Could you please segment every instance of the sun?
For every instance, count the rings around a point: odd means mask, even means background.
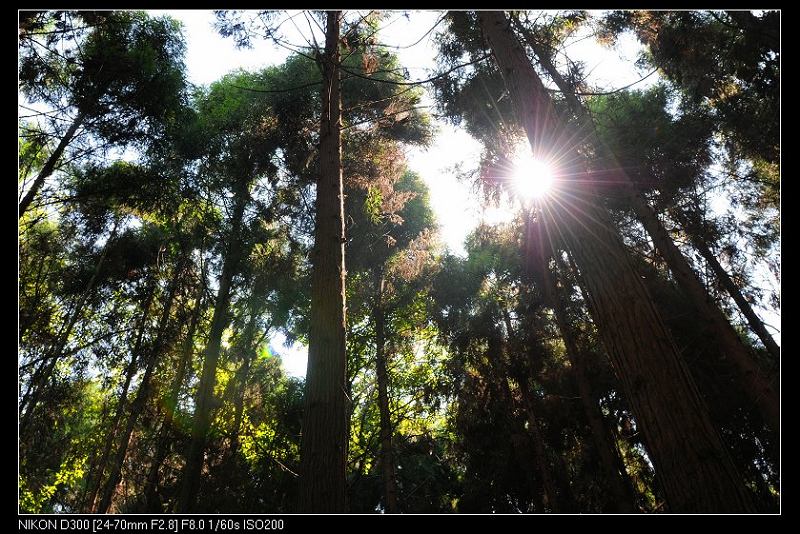
[[[546,163],[540,160],[526,158],[516,160],[514,167],[512,177],[512,181],[514,189],[519,196],[524,200],[530,200],[542,198],[550,191],[553,184],[554,178],[552,168]]]

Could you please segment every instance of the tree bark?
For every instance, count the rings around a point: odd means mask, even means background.
[[[742,342],[738,335],[717,305],[713,302],[695,273],[658,219],[654,211],[638,194],[634,196],[638,201],[633,204],[634,210],[651,236],[656,247],[666,262],[682,290],[690,299],[694,306],[705,320],[711,334],[715,337],[721,352],[732,363],[738,374],[743,390],[758,408],[766,423],[776,432],[780,427],[780,398],[777,386],[777,381],[768,376],[759,366],[753,355]]]
[[[616,444],[613,432],[605,423],[599,405],[599,398],[594,393],[589,380],[585,360],[585,353],[578,347],[577,336],[574,326],[570,321],[563,303],[564,296],[559,290],[554,279],[550,278],[550,285],[554,299],[556,319],[567,349],[568,358],[571,364],[583,407],[592,432],[593,439],[614,500],[612,511],[623,513],[633,513],[639,511],[636,506],[636,498],[632,485]],[[556,265],[561,264],[556,258]]]
[[[320,136],[320,172],[317,187],[315,233],[311,295],[310,326],[304,414],[301,440],[300,511],[315,513],[333,513],[346,511],[346,465],[348,440],[346,380],[345,325],[345,287],[343,194],[341,156],[341,106],[339,60],[339,39],[341,12],[330,10],[327,14],[326,43],[323,64],[322,114]]]
[[[608,348],[621,383],[650,449],[651,458],[661,478],[672,510],[676,512],[754,512],[752,500],[741,481],[722,441],[712,424],[706,407],[691,376],[631,260],[605,208],[591,196],[592,190],[581,180],[574,179],[564,186],[580,184],[583,189],[569,187],[569,203],[554,208],[553,218],[559,222],[555,227],[577,261],[595,311],[595,321]],[[559,146],[576,168],[580,158],[575,149],[565,149],[556,142],[571,139],[558,124],[548,95],[525,53],[510,30],[503,12],[480,12],[478,16],[483,31],[503,75],[516,113],[525,129],[535,157],[540,157]]]
[[[779,427],[780,419],[779,415],[780,401],[776,380],[761,369],[751,353],[742,342],[720,309],[713,303],[699,279],[662,224],[654,210],[636,189],[635,185],[624,171],[614,171],[622,185],[634,212],[643,225],[683,291],[689,297],[692,304],[705,320],[711,334],[716,338],[722,353],[735,367],[743,390],[759,409],[766,422],[776,431]],[[572,112],[580,122],[581,131],[589,133],[593,146],[609,161],[616,159],[597,138],[591,118],[569,85],[553,64],[547,50],[526,32],[525,40],[565,97]],[[763,331],[774,347],[766,344],[770,352],[777,347],[761,325]]]
[[[635,512],[635,498],[627,477],[627,473],[619,470],[618,452],[606,426],[603,422],[601,413],[587,376],[582,354],[578,346],[577,339],[561,299],[556,282],[549,268],[550,252],[545,243],[549,243],[541,220],[533,221],[533,213],[528,213],[525,220],[526,236],[526,263],[532,264],[531,272],[544,297],[545,304],[553,310],[572,370],[586,417],[590,427],[593,441],[605,476],[604,478],[612,497],[610,503],[614,512],[629,513]],[[507,319],[508,327],[510,331],[510,319]]]
[[[18,217],[20,220],[42,187],[46,178],[50,176],[54,171],[57,164],[66,148],[74,137],[76,132],[86,119],[86,113],[80,112],[63,136],[56,148],[45,163],[28,191],[18,206]]]
[[[536,263],[535,272],[540,273],[538,282],[542,288],[546,303],[553,309],[558,327],[565,345],[567,356],[570,363],[586,417],[591,431],[591,435],[605,476],[605,482],[611,494],[612,512],[631,513],[636,512],[634,495],[625,471],[619,471],[618,451],[603,420],[596,396],[592,392],[582,354],[578,346],[576,334],[568,317],[555,281],[548,267],[549,257],[544,255],[538,258],[530,258]],[[526,226],[529,227],[527,241],[543,242],[544,234],[541,230],[541,223],[536,223],[532,229],[529,216],[526,220]],[[540,245],[532,250],[543,250]]]
[[[378,405],[380,417],[381,465],[386,512],[392,514],[399,512],[397,486],[395,478],[392,438],[392,427],[388,391],[388,376],[386,348],[386,319],[382,301],[384,282],[382,275],[378,275],[377,288],[377,302],[373,310],[373,319],[375,330],[376,356],[376,373],[378,389]]]
[[[236,186],[234,211],[232,215],[232,225],[228,240],[209,336],[204,353],[203,367],[195,399],[195,412],[192,420],[191,441],[186,457],[186,463],[183,470],[181,486],[176,505],[176,513],[193,513],[198,490],[206,445],[206,438],[211,422],[211,414],[214,402],[214,388],[216,381],[217,364],[219,359],[222,333],[228,324],[228,316],[231,292],[231,283],[238,267],[240,255],[242,251],[241,234],[244,210],[249,198],[248,188],[242,184]]]

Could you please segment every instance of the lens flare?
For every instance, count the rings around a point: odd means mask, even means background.
[[[514,188],[518,195],[525,200],[530,200],[542,198],[550,191],[554,179],[552,170],[548,164],[540,160],[526,159],[516,161],[512,176],[512,180]]]

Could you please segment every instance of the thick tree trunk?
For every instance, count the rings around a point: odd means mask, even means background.
[[[563,302],[564,295],[559,290],[553,278],[548,276],[548,284],[551,289],[556,320],[567,350],[567,355],[571,365],[583,407],[600,460],[613,501],[613,512],[628,513],[637,512],[635,495],[629,478],[622,461],[612,432],[604,422],[598,398],[593,392],[588,376],[584,353],[579,347],[575,330],[567,315]]]
[[[53,172],[65,150],[74,137],[77,131],[85,120],[86,116],[84,113],[80,113],[75,119],[65,133],[61,140],[40,171],[30,188],[21,201],[18,207],[18,216],[20,220],[42,187],[45,181]]]
[[[604,207],[591,196],[592,191],[583,181],[573,180],[572,185],[579,184],[589,191],[572,188],[568,204],[559,208],[557,228],[578,263],[596,314],[595,320],[611,355],[621,383],[650,449],[651,458],[662,481],[672,510],[676,512],[754,512],[752,501],[738,475],[721,439],[712,425],[708,411],[684,362],[671,338]],[[549,97],[526,55],[509,28],[503,12],[480,12],[478,16],[485,36],[503,75],[518,117],[524,126],[535,157],[539,157],[558,146],[557,140],[571,139],[557,123]],[[581,160],[575,150],[565,150],[573,158],[573,168]]]
[[[776,380],[771,380],[759,366],[754,357],[743,343],[727,319],[717,305],[713,302],[695,273],[678,248],[674,243],[652,209],[640,195],[635,195],[634,210],[653,240],[656,247],[666,262],[681,288],[704,319],[711,333],[715,338],[722,354],[726,356],[738,372],[740,383],[744,391],[760,411],[766,423],[774,430],[778,431],[780,423],[780,399]]]
[[[593,393],[588,378],[583,354],[578,346],[575,333],[567,315],[554,280],[549,275],[545,282],[550,289],[551,304],[555,314],[557,324],[562,336],[584,410],[605,477],[605,481],[611,493],[613,512],[632,513],[636,511],[634,495],[625,471],[619,471],[618,450],[603,420],[597,398]]]
[[[195,400],[195,412],[192,420],[191,441],[186,457],[186,462],[182,474],[182,480],[175,511],[179,513],[193,513],[198,491],[206,446],[206,438],[211,422],[211,414],[214,402],[214,389],[216,382],[217,365],[220,354],[222,333],[228,324],[228,316],[231,292],[231,284],[237,269],[242,251],[241,234],[244,210],[249,199],[249,192],[246,186],[239,186],[235,192],[236,196],[231,228],[219,283],[210,332],[204,353],[203,366]]]
[[[111,461],[111,470],[103,490],[101,500],[96,513],[106,513],[110,507],[120,476],[134,428],[150,397],[152,376],[160,357],[163,353],[165,345],[165,338],[174,301],[183,271],[182,267],[179,263],[170,284],[169,289],[157,327],[157,331],[137,393],[131,405],[126,424],[118,443],[118,447]]]
[[[597,400],[593,393],[587,376],[582,354],[578,346],[577,339],[563,304],[554,278],[549,268],[550,255],[544,245],[550,241],[543,230],[541,221],[532,221],[532,215],[527,215],[526,223],[527,262],[532,263],[532,273],[544,296],[545,303],[555,312],[556,323],[559,329],[573,373],[584,410],[604,475],[604,481],[610,491],[612,512],[631,513],[635,512],[635,498],[627,477],[627,473],[618,469],[618,451],[603,420]]]
[[[776,431],[779,427],[779,411],[780,401],[776,381],[760,368],[753,356],[741,341],[728,320],[710,298],[696,274],[673,241],[648,202],[638,192],[626,172],[616,171],[615,175],[625,191],[635,214],[642,224],[675,277],[678,284],[704,319],[722,352],[737,370],[743,390],[760,410],[765,421]],[[589,133],[593,145],[606,160],[613,161],[614,157],[598,139],[590,116],[569,85],[550,60],[550,54],[533,36],[526,32],[525,37],[541,64],[565,96],[572,112],[580,122],[581,131]],[[765,334],[774,347],[766,344],[771,353],[776,346],[770,336]]]
[[[377,286],[378,300],[373,311],[373,319],[375,330],[376,356],[376,371],[378,391],[378,405],[380,417],[381,465],[385,503],[387,513],[399,513],[397,486],[395,478],[392,438],[392,429],[388,390],[388,376],[386,348],[386,319],[382,299],[384,281],[381,275]]]
[[[333,513],[346,511],[346,465],[348,440],[346,380],[345,327],[345,280],[342,171],[341,162],[341,109],[339,59],[339,39],[341,12],[331,11],[327,15],[326,45],[323,65],[322,114],[320,137],[320,173],[317,186],[315,240],[312,260],[313,264],[308,361],[301,443],[301,462],[299,512]]]

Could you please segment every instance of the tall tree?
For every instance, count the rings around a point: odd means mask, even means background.
[[[342,177],[341,132],[340,31],[342,12],[330,11],[327,15],[325,48],[320,63],[323,81],[321,93],[322,110],[319,142],[320,166],[317,184],[310,319],[308,368],[306,376],[306,392],[301,445],[301,478],[300,509],[309,512],[344,512],[346,508],[347,415],[345,331],[344,203]]]
[[[29,102],[48,108],[41,112],[26,106],[22,115],[30,116],[52,130],[47,133],[59,140],[29,185],[19,204],[19,218],[23,216],[37,197],[46,180],[59,166],[65,153],[81,130],[91,133],[98,141],[118,146],[137,141],[143,141],[168,123],[183,99],[182,89],[185,85],[182,58],[185,46],[177,22],[169,18],[151,18],[143,12],[62,12],[40,12],[33,18],[42,19],[43,28],[33,28],[20,34],[20,87]],[[90,147],[85,152],[95,150]]]
[[[698,211],[694,210],[687,212],[682,212],[678,210],[671,210],[671,213],[681,225],[696,249],[706,261],[717,279],[734,301],[742,314],[746,319],[752,331],[757,335],[769,352],[774,362],[778,362],[780,358],[780,348],[748,300],[712,251],[707,240],[702,237],[708,233],[703,231],[703,226],[710,226],[707,221],[700,221]],[[773,379],[775,384],[775,393],[779,394],[777,380]]]
[[[215,190],[224,209],[229,210],[218,238],[222,253],[222,264],[212,320],[204,353],[202,369],[196,393],[190,445],[187,454],[176,511],[186,512],[194,510],[213,411],[217,402],[214,394],[223,333],[230,323],[230,307],[236,275],[242,271],[242,261],[247,258],[254,243],[252,233],[248,231],[248,207],[252,205],[254,185],[263,179],[267,187],[275,181],[276,167],[272,161],[278,146],[278,135],[268,102],[261,101],[254,93],[242,91],[239,86],[249,84],[253,75],[239,72],[231,74],[212,85],[209,91],[198,98],[199,120],[197,127],[206,134],[204,149],[201,153],[201,179]]]
[[[400,323],[410,330],[415,329],[403,320],[418,303],[420,293],[424,292],[427,273],[430,269],[433,225],[433,215],[428,203],[427,190],[419,177],[407,171],[396,148],[379,148],[385,143],[375,143],[371,150],[374,158],[373,176],[369,177],[367,190],[355,189],[348,194],[347,217],[351,224],[351,240],[347,249],[348,256],[353,258],[349,265],[351,281],[348,286],[351,297],[350,328],[366,319],[370,323],[375,360],[375,380],[379,418],[380,450],[380,466],[383,489],[383,507],[388,514],[401,511],[396,471],[397,458],[393,437],[396,425],[392,418],[390,382],[390,363],[404,336],[398,333]],[[350,360],[351,374],[355,374],[358,363]]]
[[[780,423],[779,410],[780,404],[776,381],[763,370],[744,344],[721,311],[711,300],[702,283],[668,233],[641,191],[619,164],[615,164],[617,158],[597,136],[588,112],[575,95],[575,90],[555,68],[546,45],[539,43],[530,32],[522,27],[522,34],[546,72],[559,88],[567,101],[570,111],[577,119],[577,131],[584,132],[600,160],[615,170],[610,182],[623,189],[626,199],[645,228],[672,272],[696,309],[702,314],[725,356],[731,360],[737,370],[744,389],[761,411],[765,419],[773,429],[777,429]]]
[[[666,492],[672,511],[753,511],[753,505],[708,414],[707,409],[677,349],[654,306],[646,288],[630,263],[628,255],[604,207],[573,186],[571,194],[581,201],[577,209],[554,215],[560,217],[555,226],[564,229],[564,236],[581,269],[581,275],[589,291],[595,317],[631,403]],[[503,76],[519,119],[527,134],[534,156],[542,157],[545,147],[557,146],[553,143],[563,133],[543,85],[509,26],[508,20],[502,12],[480,12],[478,19]],[[579,224],[570,225],[571,233],[563,227],[571,218]],[[576,166],[580,160],[574,155],[572,160]]]

